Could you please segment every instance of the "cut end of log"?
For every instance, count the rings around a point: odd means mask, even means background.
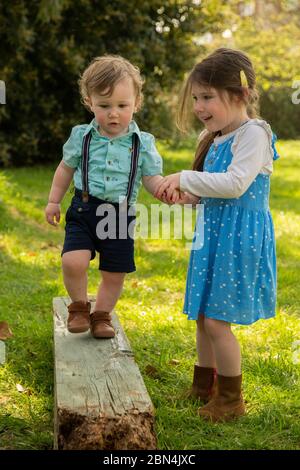
[[[152,414],[145,413],[141,413],[134,409],[132,413],[127,413],[119,417],[100,417],[79,415],[67,410],[59,410],[58,417],[59,415],[58,450],[65,450],[156,450],[157,444],[154,429],[154,418]]]

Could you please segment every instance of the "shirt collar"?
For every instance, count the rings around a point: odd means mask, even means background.
[[[129,124],[128,133],[123,135],[122,137],[131,135],[135,132],[138,136],[141,144],[143,144],[143,140],[142,137],[141,132],[137,124],[133,119]],[[99,127],[95,119],[95,117],[88,125],[83,135],[87,135],[90,130],[94,130],[94,131],[98,132],[98,127]],[[118,137],[114,138],[117,139]]]
[[[128,135],[129,134],[131,134],[136,133],[138,136],[141,143],[142,143],[142,137],[141,132],[137,124],[134,120],[132,120],[129,125]]]
[[[83,136],[87,135],[90,131],[90,130],[95,129],[93,130],[98,131],[98,124],[96,122],[95,117],[87,126],[84,132]]]

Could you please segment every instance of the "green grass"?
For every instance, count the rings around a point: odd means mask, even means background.
[[[293,360],[292,343],[300,338],[299,316],[300,312],[300,186],[299,141],[279,142],[279,150],[282,157],[277,163],[272,180],[271,206],[277,237],[278,269],[278,314],[274,319],[259,322],[249,327],[235,326],[234,330],[241,344],[243,355],[244,393],[249,414],[236,422],[218,425],[203,422],[197,416],[197,404],[184,399],[184,393],[190,385],[195,358],[195,324],[181,314],[188,257],[184,240],[136,240],[137,272],[128,276],[123,294],[116,309],[133,348],[135,356],[156,409],[156,429],[160,449],[300,449],[300,365]],[[45,223],[43,211],[55,166],[8,170],[0,172],[0,241],[1,301],[0,320],[8,321],[15,336],[7,341],[7,363],[0,368],[0,449],[51,449],[53,436],[53,353],[52,330],[52,297],[65,294],[60,267],[60,252],[63,240],[63,221],[56,230]],[[165,174],[190,167],[194,148],[189,144],[176,150],[160,143],[160,149],[165,159]],[[100,279],[96,260],[90,266],[89,292],[95,293]],[[139,202],[152,203],[153,199],[142,189]],[[145,374],[149,364],[158,369],[155,378]],[[71,197],[69,193],[63,204],[64,214]],[[21,384],[28,392],[19,393],[15,384]]]

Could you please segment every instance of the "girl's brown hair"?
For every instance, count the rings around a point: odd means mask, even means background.
[[[211,87],[220,92],[222,99],[222,92],[226,91],[231,99],[236,95],[246,106],[249,117],[253,118],[257,116],[258,99],[259,96],[256,87],[256,79],[254,70],[251,62],[247,55],[242,51],[225,48],[219,48],[199,63],[194,66],[187,79],[184,85],[181,93],[177,118],[177,127],[185,133],[190,122],[191,112],[191,90],[194,83],[207,87]],[[192,167],[194,170],[203,171],[204,160],[208,150],[218,132],[214,132],[204,131],[200,136],[200,140],[195,155],[195,159]],[[243,76],[246,77],[247,84],[243,83]]]
[[[88,102],[92,94],[104,94],[109,97],[112,93],[116,84],[123,79],[127,77],[131,77],[136,93],[136,97],[137,109],[141,108],[143,99],[142,88],[144,81],[141,76],[139,68],[130,63],[129,61],[122,57],[117,55],[106,55],[94,58],[87,68],[86,68],[78,81],[79,85],[82,103],[90,110]]]

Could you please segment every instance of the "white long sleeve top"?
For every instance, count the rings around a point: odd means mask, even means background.
[[[265,121],[257,119],[250,119],[247,123],[230,133],[214,138],[214,145],[217,145],[234,135],[234,137],[231,147],[233,158],[225,173],[212,173],[205,171],[202,172],[190,170],[185,170],[181,172],[180,179],[180,189],[201,197],[230,198],[237,198],[244,194],[259,173],[266,174],[272,174],[273,168],[273,160],[274,152],[272,146],[272,132],[270,126]]]

